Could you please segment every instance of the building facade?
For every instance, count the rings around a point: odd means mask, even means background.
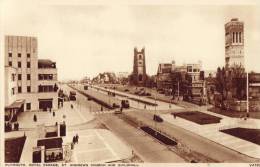
[[[244,23],[240,21],[236,18],[232,18],[231,21],[225,24],[225,62],[227,67],[237,66],[241,66],[244,67]]]
[[[57,80],[57,74],[56,63],[49,60],[38,60],[38,45],[36,37],[14,36],[6,36],[5,39],[5,109],[7,114],[14,113],[18,111],[35,111],[51,109],[55,111],[58,107]]]
[[[142,86],[144,86],[146,82],[147,78],[146,70],[145,53],[145,48],[142,48],[139,52],[137,48],[134,48],[134,59],[133,72],[131,76],[132,84]]]
[[[158,67],[157,74],[157,89],[161,90],[162,89],[172,89],[173,85],[172,76],[172,72],[174,71],[175,63],[173,62],[171,63],[160,63]]]

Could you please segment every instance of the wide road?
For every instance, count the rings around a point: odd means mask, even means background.
[[[166,122],[155,124],[151,117],[153,112],[133,111],[130,112],[125,112],[125,114],[136,118],[146,124],[150,126],[155,126],[162,131],[179,140],[185,145],[191,149],[211,158],[221,162],[258,162],[260,161],[237,152],[218,144],[211,141],[196,134]],[[146,146],[145,142],[150,143],[151,137],[146,136],[145,138],[136,136],[138,130],[132,127],[122,120],[120,120],[112,114],[100,114],[100,116],[95,115],[108,126],[110,127],[112,131],[120,137],[134,149],[138,153],[141,158],[144,158],[144,161],[152,162],[153,158],[155,162],[165,162],[171,161],[172,162],[176,160],[177,155],[173,153],[175,158],[171,158],[167,161],[167,157],[164,157],[164,153],[160,154],[162,157],[158,155],[156,159],[153,154],[148,154],[149,151],[141,151],[144,149],[139,149],[140,143],[143,142],[140,146],[147,147],[149,146],[149,144]],[[96,106],[94,110],[99,110],[99,105],[91,101],[88,101],[86,97],[77,93],[77,103],[80,105],[86,105],[88,106],[90,102],[92,106]],[[67,86],[63,86],[68,91],[72,89]],[[164,146],[158,142],[157,144]],[[148,147],[144,150],[149,150]],[[84,110],[82,114],[84,117]],[[155,146],[156,148],[160,146]],[[140,139],[141,141],[137,141]],[[156,150],[159,151],[160,149]]]
[[[184,159],[180,157],[175,153],[174,152],[169,150],[166,146],[160,143],[155,139],[146,134],[142,131],[130,125],[118,117],[114,114],[101,114],[103,115],[98,115],[99,120],[103,122],[112,132],[122,139],[125,143],[131,147],[134,151],[144,162],[155,163],[185,163]]]
[[[182,143],[189,147],[189,148],[218,161],[223,162],[235,162],[233,163],[242,162],[259,162],[259,159],[252,158],[246,155],[241,154],[235,151],[218,144],[207,139],[196,134],[169,123],[168,122],[156,123],[152,120],[153,116],[153,114],[148,112],[132,111],[134,112],[129,112],[125,113],[125,114],[142,122],[145,124],[160,130],[173,137],[180,141]]]

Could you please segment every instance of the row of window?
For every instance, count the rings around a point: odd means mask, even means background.
[[[41,92],[54,92],[54,86],[52,85],[39,85],[38,87],[38,91]]]
[[[201,72],[199,71],[201,70],[197,69],[188,68],[188,72]]]
[[[18,91],[16,92],[21,93],[22,93],[22,87],[20,86],[18,86]],[[30,93],[31,91],[31,86],[27,86],[27,93]],[[11,94],[14,95],[15,95],[15,88],[12,88],[11,92],[12,90]]]
[[[22,80],[22,74],[18,74],[18,80]],[[31,75],[29,74],[27,74],[27,80],[31,80]]]
[[[53,80],[53,74],[39,74],[38,76],[38,80]],[[18,74],[18,80],[22,80],[22,74]],[[27,74],[27,80],[31,80],[31,75],[29,74]],[[12,81],[15,81],[15,74],[12,74]]]
[[[22,66],[22,65],[21,61],[18,61],[17,64],[18,68],[21,68]],[[29,62],[27,62],[27,68],[31,68],[31,63]],[[12,66],[12,61],[9,61],[9,66]]]
[[[12,57],[13,56],[11,52],[9,52],[8,55],[10,57]],[[20,53],[18,53],[17,56],[20,57],[23,55]],[[30,58],[30,53],[27,53],[27,58]]]
[[[38,80],[53,80],[53,74],[39,74],[38,76]]]
[[[234,43],[242,43],[242,33],[240,32],[233,32],[232,41]]]
[[[45,86],[40,85],[39,87],[38,85],[38,91],[41,92],[54,92],[54,87],[51,85],[43,85]],[[22,93],[22,87],[20,86],[18,86],[18,91],[16,92],[21,93]],[[27,86],[27,93],[30,93],[31,91],[31,86]],[[15,88],[12,88],[11,93],[13,96],[15,93]]]

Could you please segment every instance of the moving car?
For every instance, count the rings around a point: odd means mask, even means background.
[[[122,100],[121,103],[122,108],[129,108],[130,107],[129,102],[128,100]]]
[[[163,122],[163,119],[158,115],[154,114],[153,120],[157,122]]]
[[[75,101],[76,99],[76,92],[74,91],[70,91],[69,99],[72,101]]]

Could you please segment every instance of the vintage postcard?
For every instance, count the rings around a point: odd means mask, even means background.
[[[1,11],[1,92],[1,166],[122,166],[221,166],[226,163],[236,166],[260,166],[260,3],[256,1],[216,1],[204,0],[195,2],[190,0],[183,1],[135,0],[114,1],[80,0],[76,1],[64,0],[3,0],[0,7]]]

